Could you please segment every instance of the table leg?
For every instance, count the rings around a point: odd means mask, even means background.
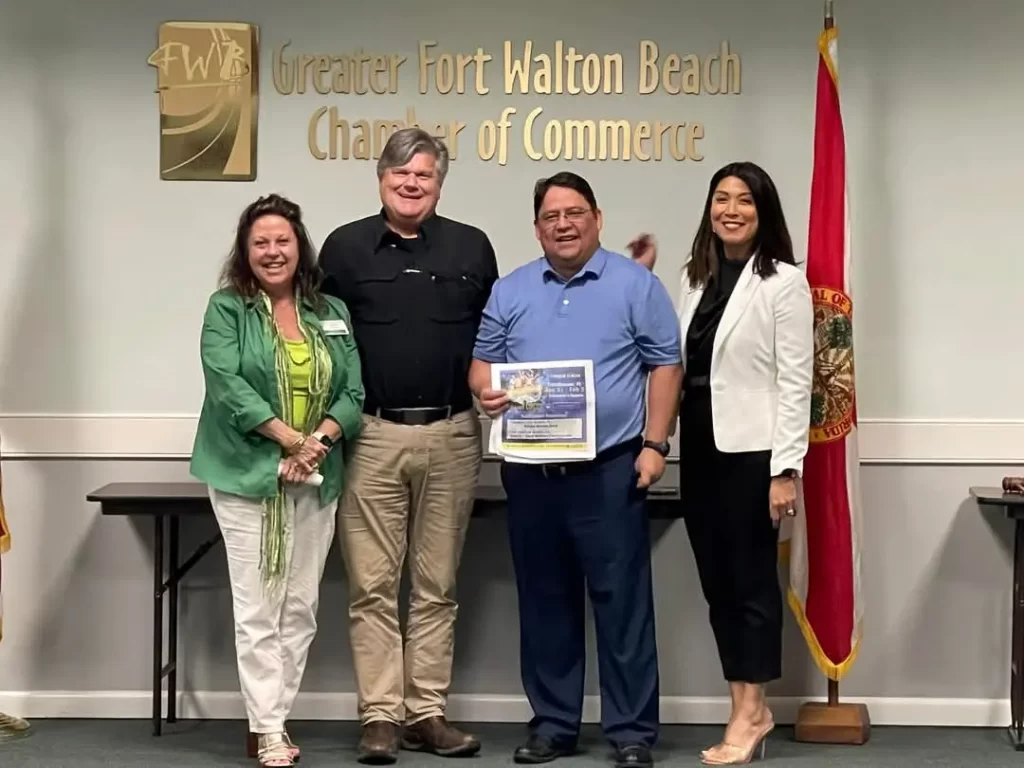
[[[179,517],[175,515],[170,517],[169,524],[169,552],[168,579],[169,591],[168,614],[167,711],[167,723],[176,723],[176,672],[178,641],[178,613],[179,551]]]
[[[161,699],[162,676],[163,636],[164,542],[164,516],[159,514],[154,517],[154,581],[152,675],[152,720],[153,734],[157,736],[161,735],[162,704]]]
[[[1013,588],[1011,650],[1011,686],[1010,699],[1012,724],[1008,731],[1015,750],[1024,751],[1024,519],[1018,517],[1015,521],[1015,533],[1013,567]]]

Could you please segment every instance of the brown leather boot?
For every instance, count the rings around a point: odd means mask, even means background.
[[[401,744],[405,750],[426,751],[443,757],[458,756],[470,756],[475,754],[482,748],[479,740],[473,736],[462,732],[450,724],[444,716],[436,716],[405,726]]]
[[[374,721],[363,726],[362,736],[358,746],[357,761],[364,764],[383,765],[395,763],[398,756],[398,725],[385,721]]]

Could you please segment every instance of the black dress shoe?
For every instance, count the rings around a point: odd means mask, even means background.
[[[650,768],[654,763],[653,757],[650,748],[644,745],[633,744],[620,746],[616,749],[615,756],[615,762],[616,768]]]
[[[550,738],[535,734],[531,734],[526,743],[515,750],[513,757],[514,763],[527,764],[538,764],[552,761],[560,757],[567,756],[573,753],[573,748],[557,744]]]

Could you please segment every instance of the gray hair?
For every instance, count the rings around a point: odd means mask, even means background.
[[[449,156],[448,150],[444,142],[419,127],[401,128],[392,133],[382,151],[377,164],[377,175],[379,180],[387,170],[403,166],[410,162],[416,154],[427,153],[435,157],[439,187],[444,181],[448,170]]]

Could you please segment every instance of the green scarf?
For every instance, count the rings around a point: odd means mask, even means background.
[[[332,376],[333,363],[322,335],[317,328],[311,327],[304,322],[299,309],[302,300],[297,296],[296,303],[299,328],[310,349],[311,367],[305,425],[299,425],[301,433],[309,435],[319,427],[326,411]],[[279,477],[277,495],[264,500],[260,566],[266,584],[279,583],[286,569],[286,539],[287,533],[285,519],[286,504],[283,481]],[[262,292],[260,298],[268,329],[273,339],[277,396],[281,407],[280,418],[289,425],[293,422],[293,391],[289,374],[286,343],[274,319],[271,300]]]

